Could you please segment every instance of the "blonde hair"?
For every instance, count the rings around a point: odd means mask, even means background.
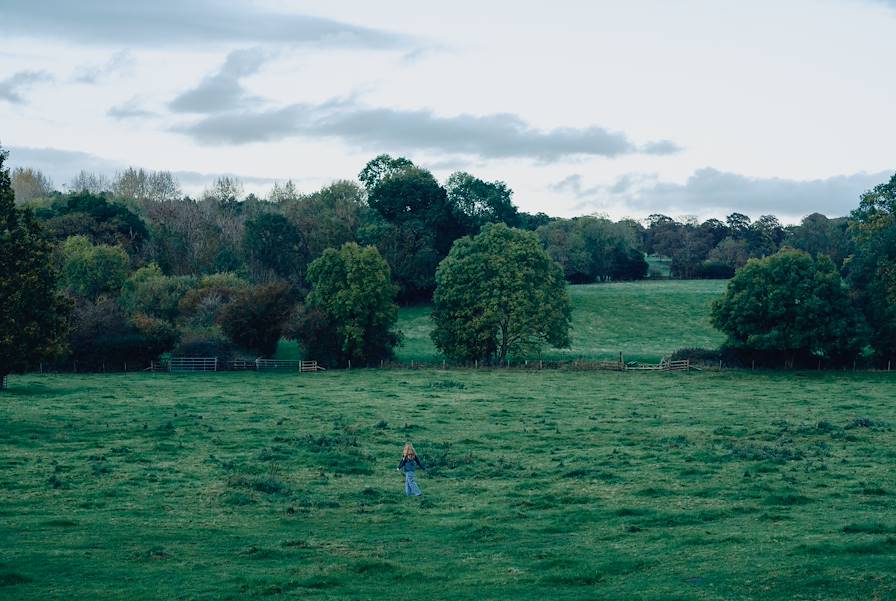
[[[406,443],[403,450],[403,458],[409,458],[414,459],[417,455],[415,449],[411,443]]]

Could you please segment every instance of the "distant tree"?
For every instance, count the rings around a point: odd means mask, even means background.
[[[183,295],[178,304],[178,311],[180,315],[180,321],[188,323],[194,327],[212,327],[216,322],[221,310],[235,300],[242,293],[250,288],[249,282],[233,273],[216,273],[201,277],[196,285],[192,287]]]
[[[133,201],[149,200],[156,202],[161,202],[178,200],[182,194],[176,178],[169,171],[147,171],[141,168],[130,167],[116,175],[111,185],[112,191],[115,197]]]
[[[830,257],[838,268],[842,266],[845,259],[851,254],[852,241],[848,229],[848,220],[844,218],[830,219],[819,213],[812,213],[804,218],[799,225],[788,228],[785,243],[794,248],[807,252],[814,258],[823,255]]]
[[[434,269],[422,276],[421,269],[435,265],[446,255],[454,240],[464,234],[464,227],[458,212],[451,204],[445,191],[429,171],[417,167],[405,158],[393,159],[387,155],[382,155],[369,162],[359,176],[367,188],[368,204],[381,219],[380,224],[372,220],[359,235],[360,242],[375,244],[389,263],[394,278],[399,287],[399,294],[403,300],[423,300],[431,295],[434,285]]]
[[[727,266],[731,272],[745,265],[750,257],[749,250],[746,240],[726,237],[711,250],[708,255],[708,260],[714,263],[721,264]]]
[[[555,218],[553,218],[542,212],[536,213],[535,214],[523,212],[519,212],[517,218],[518,228],[533,232],[543,225],[550,223]]]
[[[785,235],[785,230],[776,217],[771,215],[763,215],[749,226],[746,236],[752,257],[763,257],[777,252],[783,242]]]
[[[166,276],[156,264],[149,264],[137,270],[123,283],[120,298],[120,303],[129,316],[140,314],[173,322],[177,320],[180,314],[180,304],[184,298],[197,284],[195,276]]]
[[[46,230],[57,240],[63,240],[72,236],[88,236],[94,244],[120,245],[130,253],[136,254],[148,238],[148,230],[138,215],[121,204],[111,202],[104,193],[99,195],[88,192],[79,192],[60,197],[50,208],[37,210],[37,215],[46,220]]]
[[[29,203],[35,200],[49,198],[53,191],[53,186],[51,180],[38,170],[20,167],[12,170],[12,186],[15,197],[16,204],[24,204]]]
[[[360,173],[359,178],[368,191],[373,189],[385,178],[410,168],[415,167],[412,161],[403,157],[394,158],[387,154],[383,154],[376,157],[367,163]]]
[[[613,248],[611,266],[609,275],[611,280],[618,281],[627,281],[644,279],[647,275],[649,266],[642,252],[636,249],[620,243]]]
[[[310,259],[317,258],[328,248],[340,248],[344,243],[357,240],[358,230],[370,209],[366,207],[365,191],[355,182],[340,180],[306,196],[282,202],[281,207],[285,216],[298,226],[307,244]]]
[[[311,288],[295,334],[302,344],[308,356],[333,364],[344,365],[352,360],[358,366],[392,357],[394,347],[400,342],[400,334],[394,330],[398,308],[394,301],[397,289],[390,281],[389,267],[375,247],[362,247],[355,243],[347,243],[338,250],[328,249],[309,266],[308,278]]]
[[[3,167],[9,153],[0,148],[0,388],[4,388],[7,374],[22,372],[39,360],[57,355],[64,349],[69,305],[57,291],[56,275],[50,261],[50,247],[38,223],[29,210],[17,210],[9,169]]]
[[[570,346],[569,332],[571,309],[562,271],[542,247],[536,235],[499,224],[487,224],[477,236],[463,238],[456,243],[448,256],[440,265],[436,275],[437,285],[434,297],[433,318],[435,325],[432,337],[437,347],[450,358],[465,360],[482,360],[495,359],[502,362],[510,355],[526,352],[537,352],[545,343],[558,348]]]
[[[283,184],[276,182],[274,183],[268,198],[271,202],[280,203],[294,201],[298,200],[300,197],[292,180],[289,180]]]
[[[68,191],[74,194],[82,194],[99,195],[105,192],[111,191],[111,184],[109,180],[105,175],[81,170],[70,182],[68,186]]]
[[[86,236],[75,236],[64,241],[57,250],[62,286],[70,293],[93,301],[101,295],[110,295],[117,296],[129,272],[129,259],[127,254],[121,247],[106,245],[94,245]]]
[[[220,209],[234,213],[239,213],[241,209],[240,201],[242,200],[244,193],[244,188],[242,183],[238,178],[229,176],[221,176],[216,179],[212,185],[203,192],[202,200],[216,204]]]
[[[792,364],[817,359],[840,363],[850,360],[866,345],[864,322],[851,305],[847,288],[830,259],[824,256],[815,261],[807,254],[800,251],[786,250],[760,260],[752,259],[730,280],[725,295],[712,305],[711,316],[713,325],[727,335],[727,345],[732,348],[755,352],[763,356],[782,358]]]
[[[871,342],[881,362],[896,357],[896,173],[889,181],[878,185],[861,195],[858,208],[852,212],[850,229],[855,237],[855,255],[846,261],[845,268],[853,288],[856,305],[864,314],[871,328],[872,334]]]
[[[486,223],[504,223],[512,227],[518,225],[518,211],[512,202],[512,190],[502,181],[486,182],[465,172],[455,172],[448,179],[445,186],[449,203],[463,216],[463,224],[467,232],[474,234]]]
[[[251,263],[265,270],[272,272],[278,277],[287,281],[297,287],[302,285],[308,262],[308,249],[300,230],[284,216],[278,213],[261,213],[245,223],[243,245]]]
[[[221,310],[218,321],[224,333],[239,347],[269,357],[274,354],[284,329],[294,310],[294,301],[288,285],[281,283],[275,283],[255,287],[240,293],[236,299]]]
[[[736,239],[742,239],[746,237],[752,220],[746,215],[735,212],[727,216],[726,222],[728,229],[728,235],[729,235]]]

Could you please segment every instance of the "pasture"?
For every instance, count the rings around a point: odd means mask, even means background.
[[[35,599],[464,599],[775,600],[892,599],[896,594],[896,409],[896,379],[888,373],[756,373],[628,374],[601,372],[486,370],[353,370],[300,376],[268,373],[14,376],[0,400],[0,592],[4,600]],[[405,499],[396,465],[404,441],[413,440],[429,469],[419,477],[424,498]]]
[[[546,360],[611,359],[623,351],[627,359],[654,362],[682,347],[717,348],[725,338],[709,324],[710,303],[723,294],[727,283],[723,280],[689,280],[647,281],[575,285],[568,288],[573,308],[572,331],[572,347],[568,349],[545,349],[540,357]],[[429,306],[417,306],[400,309],[398,327],[405,335],[404,344],[395,351],[399,361],[406,363],[411,361],[438,362],[441,358],[429,337],[432,327]]]

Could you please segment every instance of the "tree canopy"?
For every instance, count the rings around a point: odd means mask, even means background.
[[[58,291],[55,273],[51,265],[51,247],[30,210],[16,209],[9,169],[3,166],[8,153],[0,147],[0,389],[4,386],[7,374],[24,371],[37,361],[58,355],[64,349],[69,306]]]
[[[803,251],[785,250],[760,260],[752,259],[730,280],[725,295],[713,304],[711,314],[712,324],[728,336],[726,345],[732,348],[754,352],[765,358],[782,357],[790,362],[817,359],[838,363],[853,359],[866,344],[864,322],[851,305],[847,287],[830,259],[824,255],[815,260]]]
[[[509,355],[539,351],[544,344],[564,348],[570,345],[569,329],[571,316],[571,306],[561,268],[544,250],[535,234],[507,227],[503,224],[487,224],[477,236],[460,239],[439,266],[436,276],[437,285],[434,297],[433,318],[435,325],[432,337],[437,347],[450,358],[462,360],[496,360],[503,363]]]

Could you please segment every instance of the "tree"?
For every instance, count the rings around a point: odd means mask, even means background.
[[[732,348],[754,352],[765,359],[782,358],[792,365],[796,361],[824,360],[836,363],[843,363],[854,358],[865,345],[864,322],[851,306],[847,288],[831,260],[823,256],[816,261],[802,251],[785,250],[760,260],[752,259],[730,280],[725,295],[713,304],[711,314],[712,324],[727,335],[727,345]]]
[[[18,167],[12,171],[12,186],[15,197],[15,200],[18,205],[29,203],[35,200],[47,198],[53,193],[53,185],[49,178],[44,175],[41,171],[29,168]]]
[[[487,224],[479,235],[458,240],[445,260],[441,262],[436,274],[437,286],[434,297],[433,319],[435,326],[432,337],[437,347],[450,358],[462,360],[497,360],[502,363],[511,355],[524,352],[537,352],[545,343],[560,348],[570,346],[569,330],[571,315],[571,307],[561,268],[544,250],[535,234],[510,228],[503,224]]]
[[[504,223],[512,227],[518,226],[518,211],[512,202],[512,191],[503,181],[486,182],[465,172],[455,172],[448,179],[445,186],[449,203],[463,216],[464,226],[468,233],[476,234],[485,223]]]
[[[117,295],[127,277],[129,269],[129,259],[127,254],[121,247],[105,245],[93,245],[87,237],[77,236],[66,239],[60,246],[58,250],[62,286],[70,293],[93,301],[101,295]]]
[[[0,388],[4,388],[7,374],[20,373],[37,361],[57,355],[63,350],[67,324],[68,304],[56,290],[56,276],[50,262],[50,247],[31,211],[16,209],[9,169],[3,166],[9,154],[0,147]]]
[[[421,300],[430,296],[434,286],[434,267],[447,253],[453,241],[465,233],[459,213],[450,203],[446,192],[430,172],[415,166],[405,158],[393,159],[387,155],[381,155],[367,164],[359,176],[367,188],[368,204],[384,223],[371,223],[360,236],[362,242],[375,244],[389,263],[394,277],[400,288],[399,293],[404,300]],[[421,279],[420,268],[431,264],[433,268]]]
[[[238,347],[266,356],[273,355],[287,322],[293,314],[294,302],[289,286],[282,283],[275,283],[255,287],[240,293],[236,299],[221,310],[218,320],[223,331]]]
[[[111,190],[111,185],[108,178],[104,175],[81,170],[69,183],[69,192],[76,194],[87,194],[98,195]]]
[[[137,270],[123,283],[119,302],[129,315],[141,314],[173,322],[177,320],[180,314],[180,304],[184,298],[196,285],[196,278],[192,276],[166,276],[156,264],[149,264]]]
[[[281,202],[284,215],[297,225],[307,243],[310,259],[317,258],[328,248],[338,248],[347,242],[357,240],[358,230],[366,214],[371,211],[366,206],[365,190],[356,183],[346,180],[339,180],[307,196]]]
[[[139,216],[121,204],[110,202],[105,194],[95,194],[88,192],[80,192],[63,196],[49,208],[38,210],[36,214],[47,220],[46,224],[48,232],[57,240],[63,240],[72,236],[88,236],[94,244],[118,245],[135,254],[148,238],[148,230]]]
[[[111,186],[113,192],[116,197],[132,201],[150,200],[156,202],[172,201],[181,198],[180,187],[175,177],[169,171],[147,171],[141,168],[130,167],[124,171],[117,174]]]
[[[362,247],[353,242],[344,244],[339,250],[329,249],[309,266],[308,280],[311,286],[296,332],[307,355],[328,362],[344,365],[351,360],[358,366],[393,357],[393,348],[400,342],[400,334],[393,329],[397,320],[397,306],[394,301],[398,289],[391,283],[388,264],[373,246]]]
[[[862,194],[858,208],[852,212],[850,230],[855,236],[855,255],[846,261],[845,268],[853,287],[856,304],[863,312],[871,328],[872,334],[872,345],[881,361],[896,356],[896,173],[887,181]]]
[[[246,222],[243,240],[243,245],[251,263],[264,270],[270,270],[278,277],[298,286],[302,285],[308,260],[307,246],[300,230],[284,216],[278,213],[262,213]]]
[[[788,228],[785,243],[794,248],[807,252],[814,258],[823,255],[830,257],[838,267],[842,267],[843,262],[851,253],[852,240],[849,235],[847,219],[843,218],[830,219],[819,213],[812,213],[804,218],[798,226]]]

